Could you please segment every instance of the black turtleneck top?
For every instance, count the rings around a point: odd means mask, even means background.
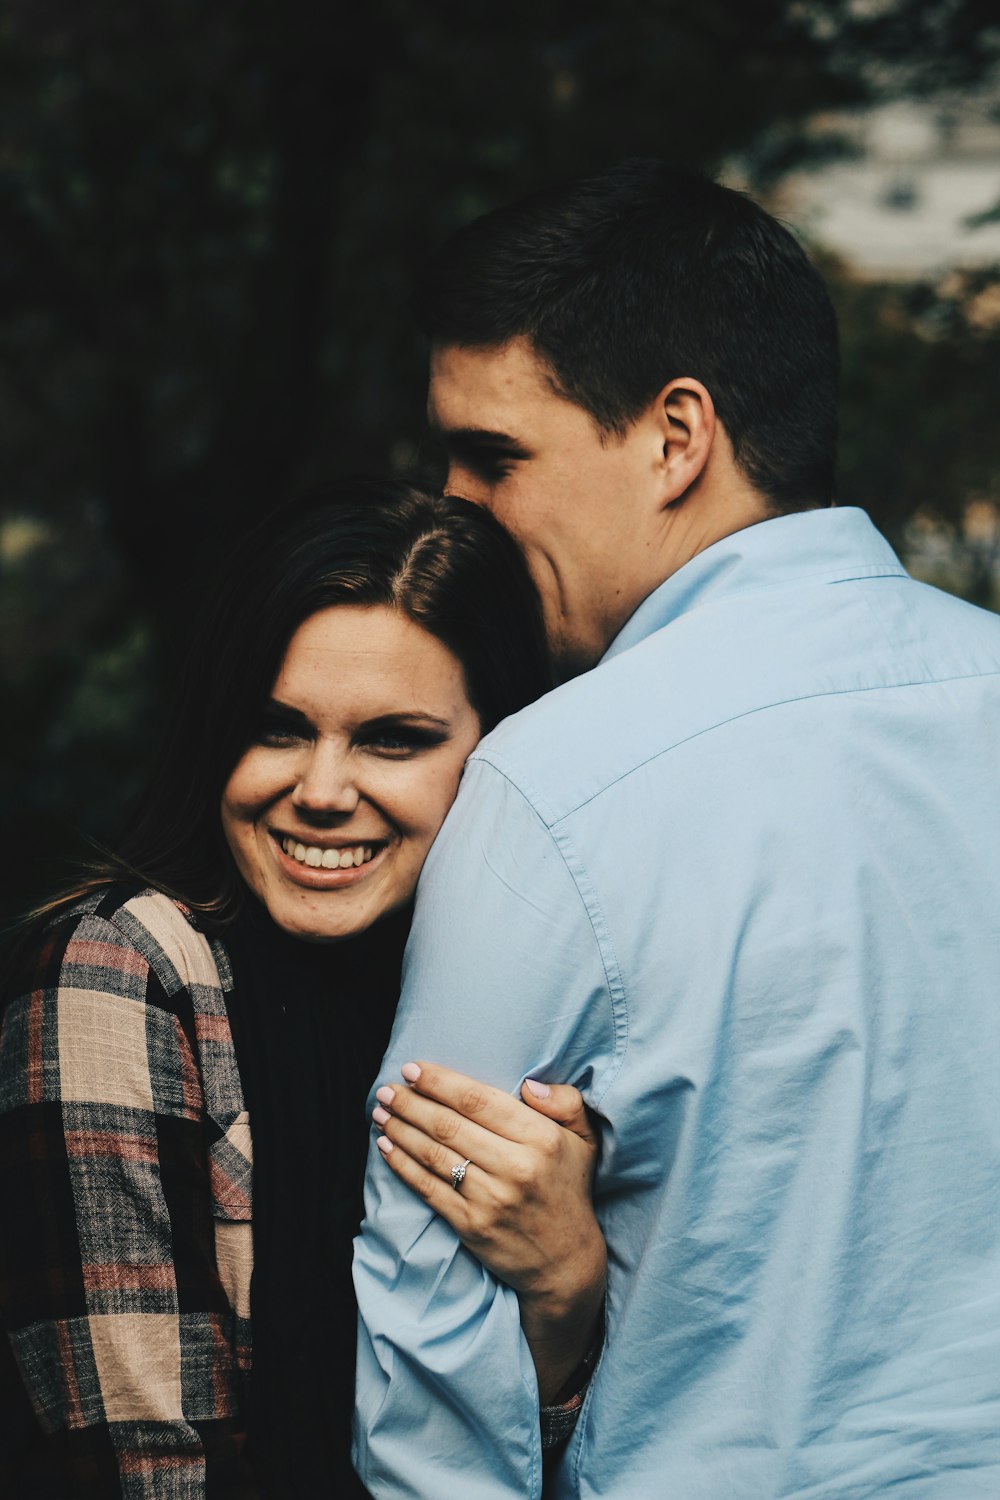
[[[350,1500],[367,1495],[351,1468],[349,1453],[355,1353],[355,1306],[351,1276],[352,1239],[362,1217],[362,1187],[370,1130],[365,1101],[386,1046],[399,993],[401,961],[411,910],[388,917],[362,936],[326,944],[303,942],[282,932],[254,899],[226,934],[235,983],[228,1009],[251,1126],[254,1152],[254,1269],[251,1289],[252,1371],[247,1419],[248,1453],[262,1496],[269,1500]]]

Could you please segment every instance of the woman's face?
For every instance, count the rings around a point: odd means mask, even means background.
[[[305,621],[292,637],[256,737],[232,772],[222,797],[222,827],[241,875],[280,928],[304,938],[327,942],[359,933],[409,900],[432,842],[456,794],[464,762],[480,736],[478,717],[468,701],[462,666],[440,641],[402,614],[385,606],[337,605],[318,612]]]

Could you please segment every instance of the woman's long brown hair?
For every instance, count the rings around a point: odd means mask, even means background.
[[[156,888],[197,912],[210,930],[224,927],[238,912],[243,888],[222,833],[219,802],[230,773],[251,740],[290,639],[299,624],[318,610],[343,603],[396,607],[448,647],[462,664],[469,696],[485,732],[551,687],[551,677],[538,599],[517,545],[489,514],[461,499],[435,496],[401,481],[344,481],[277,511],[240,544],[195,642],[163,745],[143,794],[114,850],[97,849],[58,893],[27,915],[28,931],[83,896],[120,881]]]

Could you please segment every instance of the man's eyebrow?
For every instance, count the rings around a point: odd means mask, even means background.
[[[488,449],[505,452],[522,457],[526,451],[524,445],[511,435],[501,431],[474,427],[452,428],[431,424],[435,435],[452,448],[470,450]]]

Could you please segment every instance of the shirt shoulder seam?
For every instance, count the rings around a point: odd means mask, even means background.
[[[546,825],[553,838],[555,828],[648,765],[697,739],[755,715],[794,704],[823,699],[915,687],[933,686],[1000,676],[1000,668],[985,670],[932,678],[916,677],[842,688],[796,693],[763,702],[743,711],[720,718],[670,742],[609,780],[591,794],[557,815],[551,808]],[[518,780],[490,758],[488,763],[520,791]],[[530,798],[522,791],[530,805],[534,805]],[[487,760],[487,754],[478,759]]]
[[[543,827],[576,889],[590,926],[602,968],[609,1004],[613,1044],[612,1058],[592,1090],[591,1103],[596,1109],[622,1068],[628,1046],[628,1013],[627,998],[621,968],[604,913],[583,861],[578,858],[567,830],[557,826],[562,820],[547,817],[543,811],[544,799],[536,798],[487,754],[477,754],[475,758],[487,766],[509,785]]]

